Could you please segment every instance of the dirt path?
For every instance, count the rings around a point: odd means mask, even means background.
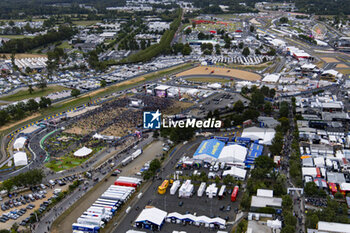
[[[236,69],[224,68],[219,67],[203,66],[199,66],[194,68],[180,73],[175,76],[179,77],[183,76],[200,75],[204,75],[209,76],[207,75],[225,76],[229,77],[234,78],[251,81],[256,81],[261,79],[260,75],[255,73]]]
[[[112,177],[108,178],[108,181],[100,183],[100,186],[93,192],[83,196],[83,200],[76,206],[75,210],[68,214],[62,222],[62,224],[58,225],[58,229],[51,229],[51,233],[65,233],[72,232],[72,224],[76,222],[77,218],[79,218],[83,213],[86,210],[107,190],[110,185],[114,184],[116,177]],[[156,141],[147,147],[144,151],[142,155],[126,166],[122,168],[122,172],[119,176],[135,176],[135,173],[140,170],[141,167],[148,161],[154,159],[156,155],[162,153],[162,141]]]

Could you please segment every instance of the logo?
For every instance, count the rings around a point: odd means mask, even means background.
[[[161,114],[158,109],[156,112],[144,112],[143,115],[143,128],[148,129],[160,129],[161,125],[161,117],[160,119]]]

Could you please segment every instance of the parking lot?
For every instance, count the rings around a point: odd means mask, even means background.
[[[162,195],[158,194],[156,190],[152,196],[150,205],[154,206],[168,212],[168,213],[177,212],[181,214],[190,214],[198,216],[202,216],[203,215],[212,218],[219,217],[226,220],[228,222],[234,222],[239,205],[239,202],[231,202],[229,193],[224,195],[223,199],[219,200],[218,197],[208,198],[204,193],[202,197],[197,197],[197,191],[200,185],[196,184],[194,190],[194,196],[187,198],[178,198],[178,192],[174,195],[170,195],[170,186],[167,191],[166,194]],[[170,232],[174,230],[180,230],[188,232],[210,232],[211,230],[203,226],[195,226],[172,223],[166,223],[161,230],[164,232]],[[158,181],[159,185],[160,185],[162,181]],[[230,226],[227,226],[227,229],[230,229]],[[207,184],[210,185],[209,181]]]
[[[213,112],[216,110],[222,111],[222,112],[226,111],[227,107],[232,108],[234,103],[240,100],[242,101],[244,105],[248,105],[250,101],[246,99],[240,95],[233,93],[219,93],[221,94],[216,94],[209,97],[199,104],[199,108],[198,111],[192,111],[191,113],[196,116],[198,117],[202,117],[207,116],[207,115],[209,111]]]
[[[37,210],[40,212],[44,212],[47,207],[51,202],[51,198],[55,197],[55,190],[59,188],[62,192],[67,190],[69,185],[71,184],[69,180],[65,178],[67,184],[62,180],[60,181],[62,185],[56,185],[52,186],[48,184],[44,186],[39,185],[31,190],[26,191],[19,193],[14,193],[9,197],[4,197],[0,204],[1,208],[0,213],[0,229],[10,229],[14,223],[24,226],[27,224],[31,215],[34,215],[34,211]],[[59,183],[57,179],[57,183]]]
[[[132,215],[138,215],[145,205],[153,206],[165,211],[169,214],[170,213],[176,212],[183,215],[190,214],[197,216],[205,216],[209,218],[219,217],[226,220],[226,231],[231,231],[232,224],[235,220],[239,205],[239,201],[241,197],[240,191],[238,192],[237,201],[233,202],[231,200],[232,189],[237,184],[227,185],[226,193],[220,201],[218,196],[211,198],[207,197],[205,191],[202,197],[198,197],[197,192],[202,181],[196,180],[198,181],[192,180],[191,182],[194,186],[193,195],[187,198],[183,197],[179,198],[179,188],[174,196],[170,194],[171,184],[167,189],[166,193],[162,195],[158,193],[157,189],[165,179],[173,179],[175,170],[181,173],[179,178],[182,185],[188,178],[184,178],[189,176],[196,170],[192,169],[175,169],[175,163],[171,163],[172,168],[166,170],[169,175],[165,176],[154,181],[151,188],[144,194],[144,200],[133,206],[134,211],[131,211]],[[188,223],[176,223],[166,222],[163,226],[161,232],[183,231],[188,232],[199,233],[212,232],[212,229],[203,225],[199,226],[191,225]],[[186,150],[180,150],[175,154],[183,154],[188,155],[193,154],[196,149],[198,144],[194,142],[192,146],[188,145]],[[209,168],[203,168],[198,169],[199,173],[203,171],[207,174],[209,173]],[[208,187],[214,181],[208,181],[206,186]],[[217,185],[219,191],[223,184],[222,183]],[[124,225],[120,229],[124,230]],[[127,219],[133,218],[132,216]]]

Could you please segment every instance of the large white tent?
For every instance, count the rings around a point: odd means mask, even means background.
[[[86,147],[82,147],[82,148],[78,150],[75,152],[74,151],[74,156],[79,157],[84,157],[88,155],[92,152],[92,149],[90,149]]]
[[[27,156],[25,152],[17,152],[13,157],[15,166],[23,166],[28,164],[28,161]]]
[[[245,159],[247,154],[247,150],[249,150],[245,147],[237,144],[233,145],[230,145],[223,147],[218,159],[221,162],[229,163],[240,162],[244,162]]]
[[[254,127],[244,128],[242,135],[240,136],[243,137],[249,138],[252,140],[259,140],[259,144],[267,145],[271,145],[272,143],[272,141],[275,135],[275,130],[271,128],[264,128]]]
[[[216,224],[223,227],[226,225],[226,221],[223,219],[218,217],[214,218],[210,218],[206,216],[197,216],[190,214],[182,214],[175,212],[171,213],[170,212],[167,216],[167,219],[175,219],[183,221],[188,221],[197,223],[212,224]]]
[[[13,145],[13,148],[18,150],[23,148],[27,139],[24,137],[20,137],[16,139]]]
[[[146,224],[150,223],[158,227],[159,230],[161,227],[167,215],[167,212],[164,211],[155,207],[151,207],[147,208],[147,206],[140,214],[135,221],[138,224]]]
[[[247,171],[244,169],[233,166],[232,166],[230,170],[225,170],[222,175],[222,176],[226,176],[229,175],[235,178],[240,180],[244,180],[246,176]]]

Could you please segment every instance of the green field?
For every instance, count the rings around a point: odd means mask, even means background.
[[[211,83],[226,83],[231,81],[229,79],[221,78],[217,78],[201,77],[196,77],[194,78],[187,78],[186,80],[194,82],[198,82]]]
[[[60,45],[56,46],[59,48],[66,49],[70,49],[71,47],[71,45],[69,45],[68,41],[66,41],[62,42]]]
[[[70,169],[79,165],[85,162],[91,156],[89,156],[85,158],[77,158],[72,156],[68,156],[64,158],[59,160],[53,160],[50,162],[45,164],[45,166],[51,169],[56,172],[64,170]]]
[[[90,26],[95,24],[101,21],[97,20],[84,20],[86,21],[82,20],[84,21],[73,21],[73,24],[81,26]]]
[[[33,38],[34,36],[17,35],[0,35],[0,38],[17,39],[28,38]]]
[[[43,90],[35,88],[34,87],[34,91],[31,95],[28,90],[21,90],[14,94],[0,98],[0,100],[9,101],[18,101],[26,99],[39,97],[48,95],[48,94],[65,90],[67,90],[67,88],[60,86],[49,86]]]

